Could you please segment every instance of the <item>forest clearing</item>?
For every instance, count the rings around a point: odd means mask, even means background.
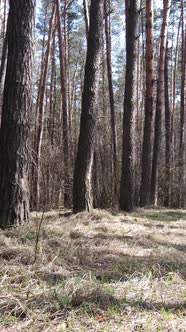
[[[158,332],[163,331],[177,332],[186,331],[186,210],[170,210],[140,209],[130,214],[114,214],[107,211],[94,210],[90,213],[84,212],[66,217],[68,213],[52,211],[45,214],[43,220],[41,214],[32,213],[32,222],[20,228],[0,231],[0,331],[23,332],[71,331],[86,332],[91,331],[110,332],[139,331]],[[42,219],[42,223],[35,262],[35,256],[38,228]]]

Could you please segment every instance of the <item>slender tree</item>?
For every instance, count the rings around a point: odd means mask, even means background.
[[[186,92],[186,36],[185,21],[184,4],[184,0],[181,1],[182,15],[182,64],[181,85],[181,101],[180,118],[180,122],[179,153],[179,206],[182,207],[184,206],[184,190],[185,185],[184,172],[184,143],[185,112],[185,108],[186,102],[185,104]]]
[[[170,193],[171,175],[171,171],[170,166],[171,166],[170,162],[171,154],[171,111],[170,107],[169,88],[169,82],[168,67],[169,63],[168,46],[168,40],[167,38],[166,49],[165,58],[164,79],[165,100],[165,192],[164,203],[165,207],[168,207],[170,203]]]
[[[172,89],[173,90],[172,97],[172,103],[171,122],[171,186],[170,191],[171,191],[170,195],[171,195],[170,201],[170,205],[172,206],[176,203],[173,202],[175,201],[174,186],[176,172],[175,171],[175,143],[176,139],[175,132],[176,109],[176,91],[178,71],[179,47],[179,42],[180,34],[182,19],[182,14],[180,14],[178,29],[176,39],[175,56],[174,60]]]
[[[113,189],[112,187],[113,195],[113,201],[117,201],[117,151],[116,130],[116,124],[115,109],[114,94],[113,83],[112,72],[112,68],[111,41],[111,26],[110,17],[111,5],[110,0],[105,0],[105,6],[104,4],[105,12],[105,25],[106,47],[107,69],[108,82],[109,90],[109,96],[111,115],[111,123],[112,139],[113,159],[112,157],[113,163]]]
[[[3,42],[3,47],[1,60],[0,71],[0,91],[1,93],[3,83],[3,79],[6,67],[7,54],[8,50],[8,35],[6,30],[6,34]]]
[[[151,176],[152,154],[152,136],[153,114],[153,90],[154,80],[153,45],[153,0],[147,0],[146,3],[146,84],[145,119],[142,155],[142,175],[141,184],[140,201],[140,205],[143,206],[150,204],[150,192]]]
[[[37,102],[36,107],[36,123],[35,134],[34,145],[35,163],[33,172],[32,177],[33,175],[33,187],[32,192],[34,202],[35,200],[35,205],[36,209],[39,209],[40,199],[40,188],[41,168],[40,166],[41,150],[43,133],[45,113],[45,105],[46,83],[47,79],[50,57],[51,53],[52,37],[54,27],[55,17],[55,5],[53,5],[52,15],[51,16],[48,36],[47,47],[44,59],[43,68],[42,68],[39,86]]]
[[[6,68],[7,58],[8,48],[8,44],[7,25],[7,4],[5,0],[4,3],[3,17],[1,17],[2,21],[2,52],[0,68],[0,107],[2,111],[2,99],[4,85],[4,81]],[[0,11],[1,9],[1,3],[0,5]]]
[[[73,196],[73,211],[78,212],[86,209],[89,211],[93,206],[92,181],[92,173],[94,150],[96,127],[96,119],[98,100],[98,92],[99,80],[100,64],[103,28],[103,8],[104,0],[92,0],[90,10],[90,23],[87,47],[87,55],[85,69],[84,85],[82,97],[82,108],[79,140],[74,173]]]
[[[3,101],[2,120],[0,132],[0,227],[4,228],[18,225],[29,220],[29,196],[28,173],[29,149],[30,126],[31,114],[31,99],[32,95],[31,91],[32,79],[33,47],[33,32],[34,20],[35,0],[10,0],[10,5],[8,21],[8,56]]]
[[[132,0],[130,1],[126,0],[126,67],[125,90],[124,105],[123,128],[123,140],[122,163],[122,173],[120,187],[120,196],[119,205],[121,210],[132,211],[134,204],[134,151],[133,149],[134,141],[133,137],[134,133],[134,117],[136,105],[136,90],[135,86],[136,82],[137,55],[138,39],[138,30],[140,10],[140,0]]]
[[[51,68],[50,87],[50,93],[49,112],[49,133],[52,149],[54,146],[54,120],[55,102],[55,85],[56,67],[55,53],[56,49],[56,31],[55,27],[53,31],[52,42],[51,61]]]
[[[88,41],[89,24],[89,11],[88,4],[87,0],[83,0],[84,15],[85,19],[85,23],[86,35]]]
[[[69,126],[68,119],[68,102],[67,81],[65,63],[65,49],[63,33],[62,28],[62,23],[61,16],[62,18],[61,9],[61,4],[60,0],[56,0],[57,14],[57,28],[58,32],[59,48],[60,71],[61,92],[62,98],[62,107],[63,129],[63,143],[64,165],[64,204],[65,208],[70,206],[69,185],[69,135],[68,130]]]
[[[3,21],[3,25],[2,29],[3,37],[5,40],[6,30],[7,17],[7,13],[8,1],[6,0],[4,0],[4,12],[3,17],[4,15]]]
[[[168,24],[170,8],[171,0],[163,0],[163,19],[161,31],[160,46],[159,67],[158,71],[157,86],[156,108],[155,123],[155,131],[154,135],[153,154],[152,167],[151,182],[151,204],[157,204],[158,180],[158,165],[160,153],[161,130],[162,114],[163,105],[164,101],[164,72],[165,62],[166,42],[167,38]]]

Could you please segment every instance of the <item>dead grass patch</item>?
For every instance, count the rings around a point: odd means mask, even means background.
[[[0,250],[0,258],[1,258],[7,261],[12,261],[10,262],[15,263],[15,262],[18,264],[28,265],[33,264],[34,260],[34,257],[33,252],[30,248],[26,247],[20,247],[16,246],[18,247],[8,247],[4,249]]]
[[[84,212],[78,214],[65,216],[64,212],[54,211],[48,212],[44,217],[39,245],[39,253],[37,262],[33,265],[37,225],[41,215],[34,215],[31,223],[20,228],[0,232],[0,331],[44,331],[123,331],[186,331],[185,321],[186,309],[186,228],[185,211],[157,210],[139,210],[132,214],[128,215],[119,214],[115,215],[106,211],[94,210],[89,214]]]

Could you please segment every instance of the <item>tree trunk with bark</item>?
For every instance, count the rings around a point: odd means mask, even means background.
[[[112,157],[113,166],[113,186],[112,190],[113,194],[113,198],[112,200],[114,204],[115,205],[118,198],[117,187],[117,151],[116,130],[115,108],[113,83],[112,72],[112,68],[111,47],[111,28],[110,15],[111,5],[110,0],[105,0],[104,10],[105,12],[105,28],[106,44],[106,48],[107,70],[108,83],[109,91],[109,99],[110,103],[111,119],[112,142],[113,158]]]
[[[2,100],[3,91],[4,85],[4,79],[6,68],[7,57],[8,51],[8,39],[7,30],[6,33],[5,38],[3,42],[3,47],[1,60],[0,71],[0,100]],[[0,101],[0,109],[2,109],[2,101]]]
[[[68,102],[67,81],[65,63],[65,48],[63,34],[62,30],[61,9],[61,5],[60,0],[56,0],[57,13],[57,26],[58,32],[59,46],[60,74],[61,86],[62,104],[62,108],[63,130],[63,144],[64,166],[64,206],[68,208],[69,208],[71,204],[70,205],[69,183],[69,132],[68,127],[69,129],[68,120]]]
[[[122,173],[120,187],[120,194],[119,205],[121,210],[130,211],[134,208],[134,147],[134,119],[136,104],[136,80],[137,58],[138,37],[138,33],[140,1],[136,0],[126,1],[126,33],[126,69],[125,88],[124,105],[123,128],[123,140],[122,163]]]
[[[49,128],[48,128],[51,145],[52,149],[54,148],[54,121],[55,115],[54,117],[55,107],[55,85],[56,67],[55,53],[56,49],[56,27],[54,27],[52,39],[51,61],[51,68],[50,87],[50,92],[49,111]]]
[[[0,91],[1,91],[3,83],[3,79],[6,67],[6,62],[8,50],[8,39],[7,30],[6,33],[5,38],[3,42],[3,47],[1,60],[0,71]]]
[[[32,83],[33,45],[33,33],[35,4],[35,0],[10,0],[10,5],[8,21],[8,56],[4,92],[2,118],[0,133],[0,227],[4,228],[19,225],[29,220],[29,193],[28,176],[29,148],[32,96],[31,89]]]
[[[176,85],[178,72],[177,67],[178,69],[178,64],[179,46],[179,42],[180,34],[182,19],[182,14],[180,14],[180,16],[177,34],[176,40],[175,55],[174,61],[173,78],[173,85],[172,90],[173,88],[172,99],[172,103],[171,122],[171,152],[172,150],[171,157],[171,187],[170,189],[171,193],[170,204],[171,206],[175,205],[175,199],[174,188],[176,172],[175,171],[175,143],[176,139],[175,130],[175,124],[176,104]]]
[[[151,177],[152,155],[152,132],[153,126],[152,128],[153,122],[153,98],[154,88],[153,90],[154,82],[154,76],[153,45],[153,0],[147,0],[146,3],[146,89],[145,116],[145,120],[143,140],[142,157],[142,177],[141,182],[140,203],[140,207],[145,206],[150,204],[151,182]]]
[[[33,186],[32,191],[33,199],[31,200],[35,201],[34,207],[38,210],[40,207],[40,185],[41,171],[40,167],[41,151],[43,132],[45,112],[45,104],[46,84],[47,78],[50,58],[51,52],[52,37],[54,28],[55,16],[55,6],[54,4],[50,22],[48,38],[46,53],[45,54],[43,66],[40,79],[36,109],[36,124],[34,142],[34,151],[35,163],[33,171]]]
[[[87,0],[83,0],[83,7],[84,11],[85,23],[86,37],[88,41],[89,26],[90,22],[89,24],[89,11],[88,4]]]
[[[2,22],[2,38],[3,44],[1,60],[0,71],[0,108],[2,112],[3,91],[5,75],[7,58],[8,49],[8,45],[7,26],[7,5],[6,1],[4,1],[3,6],[4,6],[3,10],[3,14],[1,18]],[[0,8],[1,10],[1,6]]]
[[[78,150],[75,163],[73,190],[73,210],[75,213],[85,210],[89,211],[93,207],[92,178],[93,159],[96,129],[96,118],[98,102],[98,92],[99,82],[100,64],[103,28],[103,8],[104,0],[91,0],[90,17],[90,23],[87,47],[87,55],[85,69],[84,85],[82,97],[82,107],[80,127],[80,132],[78,146]]]
[[[158,186],[158,165],[160,153],[161,141],[161,128],[162,116],[162,112],[164,101],[164,72],[165,62],[166,42],[167,38],[168,24],[170,8],[171,0],[164,0],[163,15],[163,21],[161,30],[160,47],[159,67],[158,71],[157,88],[156,106],[155,125],[154,141],[153,148],[152,172],[151,177],[151,204],[157,204]]]
[[[165,192],[164,203],[165,207],[168,207],[170,203],[170,198],[171,172],[170,166],[171,152],[171,114],[169,98],[169,74],[168,76],[169,71],[168,70],[169,66],[168,45],[168,41],[167,39],[166,49],[165,60],[164,79],[165,99]]]
[[[183,208],[184,204],[185,179],[184,178],[184,138],[185,116],[185,112],[186,84],[186,34],[185,19],[184,6],[184,2],[183,0],[181,1],[182,11],[182,64],[181,85],[181,101],[180,118],[180,122],[179,153],[179,207]]]

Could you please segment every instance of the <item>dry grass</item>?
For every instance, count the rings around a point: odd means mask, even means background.
[[[31,223],[22,228],[0,231],[0,331],[30,331],[68,331],[103,331],[107,332],[122,331],[171,331],[186,331],[186,211],[182,210],[139,210],[132,214],[128,215],[121,214],[115,215],[106,211],[93,210],[90,214],[84,213],[66,217],[61,213],[53,211],[46,213],[41,232],[37,260],[34,264],[36,233],[40,215],[33,214]]]

